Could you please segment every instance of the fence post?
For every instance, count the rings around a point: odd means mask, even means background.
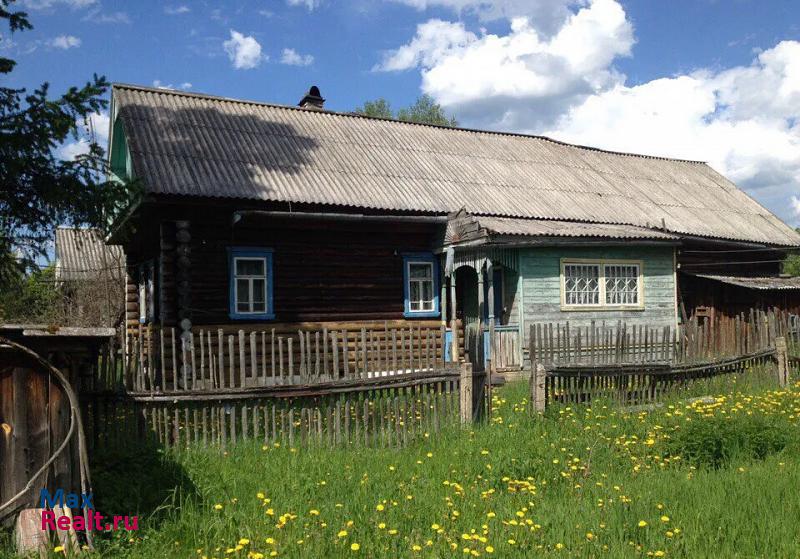
[[[472,422],[473,414],[473,391],[472,364],[466,362],[460,364],[460,380],[459,384],[460,400],[460,419],[462,425],[468,424]]]
[[[531,404],[533,407],[533,412],[536,413],[545,411],[546,399],[545,393],[546,387],[545,381],[546,379],[546,371],[544,366],[540,363],[537,363],[533,369],[530,382],[531,398]]]
[[[776,338],[775,341],[777,364],[777,373],[779,386],[783,388],[788,385],[788,351],[785,337],[781,336]]]

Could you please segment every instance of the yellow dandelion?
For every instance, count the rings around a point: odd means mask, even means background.
[[[223,509],[223,505],[218,503],[214,505],[214,509],[219,511]]]
[[[360,548],[360,544],[356,543],[352,543],[350,547],[351,550],[354,551],[358,551]]]
[[[647,526],[648,524],[646,521],[642,520],[641,519],[638,523],[638,527],[643,528]]]
[[[337,533],[337,537],[342,538],[347,536],[348,534],[349,533],[345,530],[341,530]]]

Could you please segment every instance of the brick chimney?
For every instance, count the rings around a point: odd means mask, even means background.
[[[311,86],[309,90],[297,105],[301,107],[312,110],[323,110],[325,99],[321,97],[320,91],[317,86]]]

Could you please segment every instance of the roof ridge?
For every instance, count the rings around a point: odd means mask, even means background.
[[[686,159],[619,151],[568,142],[541,135],[453,126],[448,126],[402,120],[361,114],[354,112],[344,112],[325,109],[324,111],[314,111],[315,114],[325,114],[348,118],[359,118],[441,129],[446,130],[535,139],[550,142],[563,146],[590,151],[623,156],[703,165],[707,165],[707,161]],[[112,86],[112,96],[114,89],[126,89],[168,95],[172,95],[233,103],[269,107],[295,111],[310,112],[302,107],[260,101],[248,100],[202,93],[116,82]]]

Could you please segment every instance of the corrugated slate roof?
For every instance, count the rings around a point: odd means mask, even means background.
[[[100,232],[96,229],[89,229],[60,227],[56,229],[55,242],[56,270],[57,279],[65,281],[95,279],[106,277],[110,279],[118,279],[123,277],[125,258],[121,246],[107,245],[104,241]]]
[[[326,204],[372,209],[443,214],[464,208],[471,214],[658,227],[680,234],[793,246],[800,245],[798,234],[705,163],[616,153],[562,143],[542,137],[431,126],[324,111],[318,111],[126,85],[114,85],[113,101],[128,138],[134,170],[150,193]]]
[[[629,225],[574,222],[555,220],[523,219],[487,216],[477,216],[478,223],[491,235],[500,235],[542,237],[588,237],[630,239],[662,240],[666,241],[679,239],[677,235],[651,229]]]
[[[751,277],[729,276],[701,274],[693,274],[695,276],[716,281],[723,283],[755,290],[800,290],[800,277]]]

